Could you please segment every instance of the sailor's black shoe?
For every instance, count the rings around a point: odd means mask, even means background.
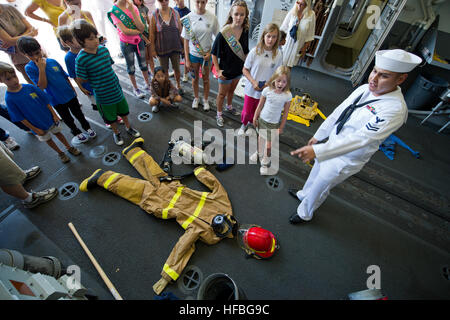
[[[290,188],[289,190],[288,188],[288,193],[297,200],[300,201],[297,196],[297,189]]]
[[[306,222],[305,220],[301,219],[297,213],[295,213],[289,218],[289,222],[292,224],[297,224],[301,223]]]

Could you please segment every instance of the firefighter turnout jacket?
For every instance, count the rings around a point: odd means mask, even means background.
[[[203,167],[197,167],[194,171],[195,177],[212,191],[210,192],[203,192],[191,189],[182,184],[179,180],[165,181],[161,182],[159,178],[167,175],[147,152],[138,146],[126,152],[126,158],[136,169],[145,180],[132,177],[111,171],[107,171],[98,178],[97,184],[109,191],[137,205],[150,214],[161,219],[175,219],[185,232],[179,239],[165,263],[161,272],[162,278],[153,288],[158,295],[171,280],[176,281],[188,262],[195,249],[195,242],[199,239],[207,244],[214,244],[222,240],[214,232],[211,226],[212,219],[218,214],[233,216],[231,203],[225,190],[213,174]],[[232,238],[231,232],[227,237]],[[154,288],[159,284],[159,289]]]

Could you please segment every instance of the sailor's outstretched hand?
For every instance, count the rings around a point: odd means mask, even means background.
[[[307,163],[314,159],[316,155],[315,154],[313,147],[310,145],[309,145],[298,149],[291,152],[292,157],[293,156],[297,155],[304,163]]]

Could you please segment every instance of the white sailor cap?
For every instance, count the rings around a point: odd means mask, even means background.
[[[401,73],[407,73],[411,71],[418,65],[422,62],[422,59],[416,55],[408,52],[401,49],[394,49],[392,50],[381,50],[376,52],[375,62],[375,66],[385,70]]]

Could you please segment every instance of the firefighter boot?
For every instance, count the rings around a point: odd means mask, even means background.
[[[135,139],[129,146],[125,148],[122,152],[122,153],[125,157],[127,153],[131,150],[136,147],[140,147],[142,148],[144,141],[144,139],[140,137],[140,138]]]
[[[105,171],[101,169],[97,169],[93,174],[84,180],[82,182],[80,185],[79,190],[83,192],[87,192],[88,190],[92,189],[97,185],[97,181],[102,174],[106,172]]]

